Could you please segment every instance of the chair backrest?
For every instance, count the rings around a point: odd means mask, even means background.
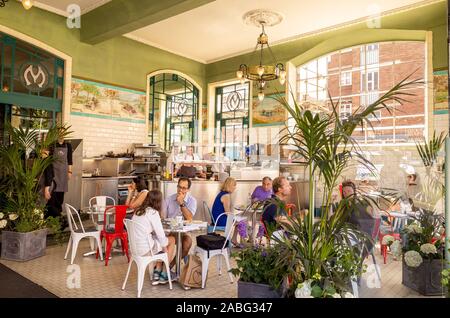
[[[207,201],[203,201],[203,205],[204,209],[205,210],[207,211],[211,219],[211,225],[215,225],[216,222],[215,221],[211,210],[206,202]]]
[[[66,203],[65,204],[66,212],[66,216],[68,220],[69,227],[71,232],[74,232],[79,229],[79,226],[84,234],[85,230],[78,212],[74,207]]]
[[[217,226],[217,223],[220,218],[224,216],[228,218],[227,219],[225,229],[225,237],[226,239],[222,248],[223,249],[227,247],[228,243],[228,242],[233,231],[236,220],[231,213],[223,213],[219,215],[214,226],[213,232],[214,232]]]
[[[126,215],[126,213],[128,206],[126,205],[116,205],[112,206],[107,206],[104,212],[104,220],[107,220],[108,220],[107,215],[108,212],[112,210],[115,212],[114,215],[115,219],[114,228],[114,233],[122,233],[124,230],[124,225],[123,221]],[[107,221],[105,221],[105,226],[104,229],[107,230],[107,225],[109,224],[106,224]]]
[[[128,236],[128,242],[132,257],[139,257],[142,256],[138,254],[138,249],[136,237],[136,232],[137,228],[140,228],[140,230],[145,231],[145,228],[140,224],[130,219],[123,219],[123,223],[125,226],[127,230]],[[150,251],[151,256],[153,256],[153,252],[151,248]]]
[[[89,199],[89,206],[91,207],[93,206],[93,202],[95,199],[95,204],[101,207],[104,207],[108,205],[114,205],[116,204],[115,199],[109,196],[95,196]],[[108,199],[109,200],[113,203],[107,204],[107,203]]]

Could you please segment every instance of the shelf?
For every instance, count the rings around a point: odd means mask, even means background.
[[[160,164],[160,162],[132,162],[132,164]]]

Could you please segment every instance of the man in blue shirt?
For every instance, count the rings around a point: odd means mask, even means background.
[[[189,194],[189,192],[191,185],[191,180],[188,178],[182,177],[178,179],[177,189],[177,193],[170,196],[165,200],[166,213],[167,218],[174,218],[178,216],[183,216],[183,220],[192,221],[197,209],[197,202],[195,198]],[[192,245],[192,240],[190,236],[186,233],[182,233],[182,257],[187,256]],[[176,237],[175,233],[171,233],[167,236],[172,236]],[[173,260],[171,266],[175,265],[174,264],[175,260]]]

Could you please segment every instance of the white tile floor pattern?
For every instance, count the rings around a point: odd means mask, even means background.
[[[95,256],[83,257],[81,254],[89,250],[88,240],[82,240],[79,246],[74,266],[70,267],[70,261],[63,259],[67,244],[47,247],[45,256],[26,262],[16,262],[4,260],[0,260],[1,263],[60,297],[70,298],[75,297],[100,298],[124,298],[137,296],[137,289],[136,266],[132,267],[126,288],[123,292],[121,288],[128,266],[126,257],[115,253],[106,268],[103,261],[95,260]],[[214,258],[210,264],[207,284],[205,289],[183,290],[179,284],[174,283],[171,291],[167,285],[152,286],[147,271],[141,297],[154,298],[237,298],[237,282],[231,283],[225,269],[219,277]],[[381,268],[382,279],[381,288],[368,288],[367,279],[370,281],[369,273],[364,274],[361,281],[360,297],[375,298],[398,298],[421,297],[420,295],[401,284],[401,262],[393,260],[391,255],[387,264],[383,264],[377,248],[377,261]],[[78,270],[81,278],[78,286],[75,277]],[[231,259],[231,266],[235,265],[235,261]]]

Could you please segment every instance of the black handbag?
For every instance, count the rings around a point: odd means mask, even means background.
[[[225,243],[226,239],[226,238],[216,233],[211,233],[204,235],[200,235],[196,237],[197,245],[197,246],[202,248],[208,251],[208,258],[209,256],[209,251],[211,250],[222,249]]]

